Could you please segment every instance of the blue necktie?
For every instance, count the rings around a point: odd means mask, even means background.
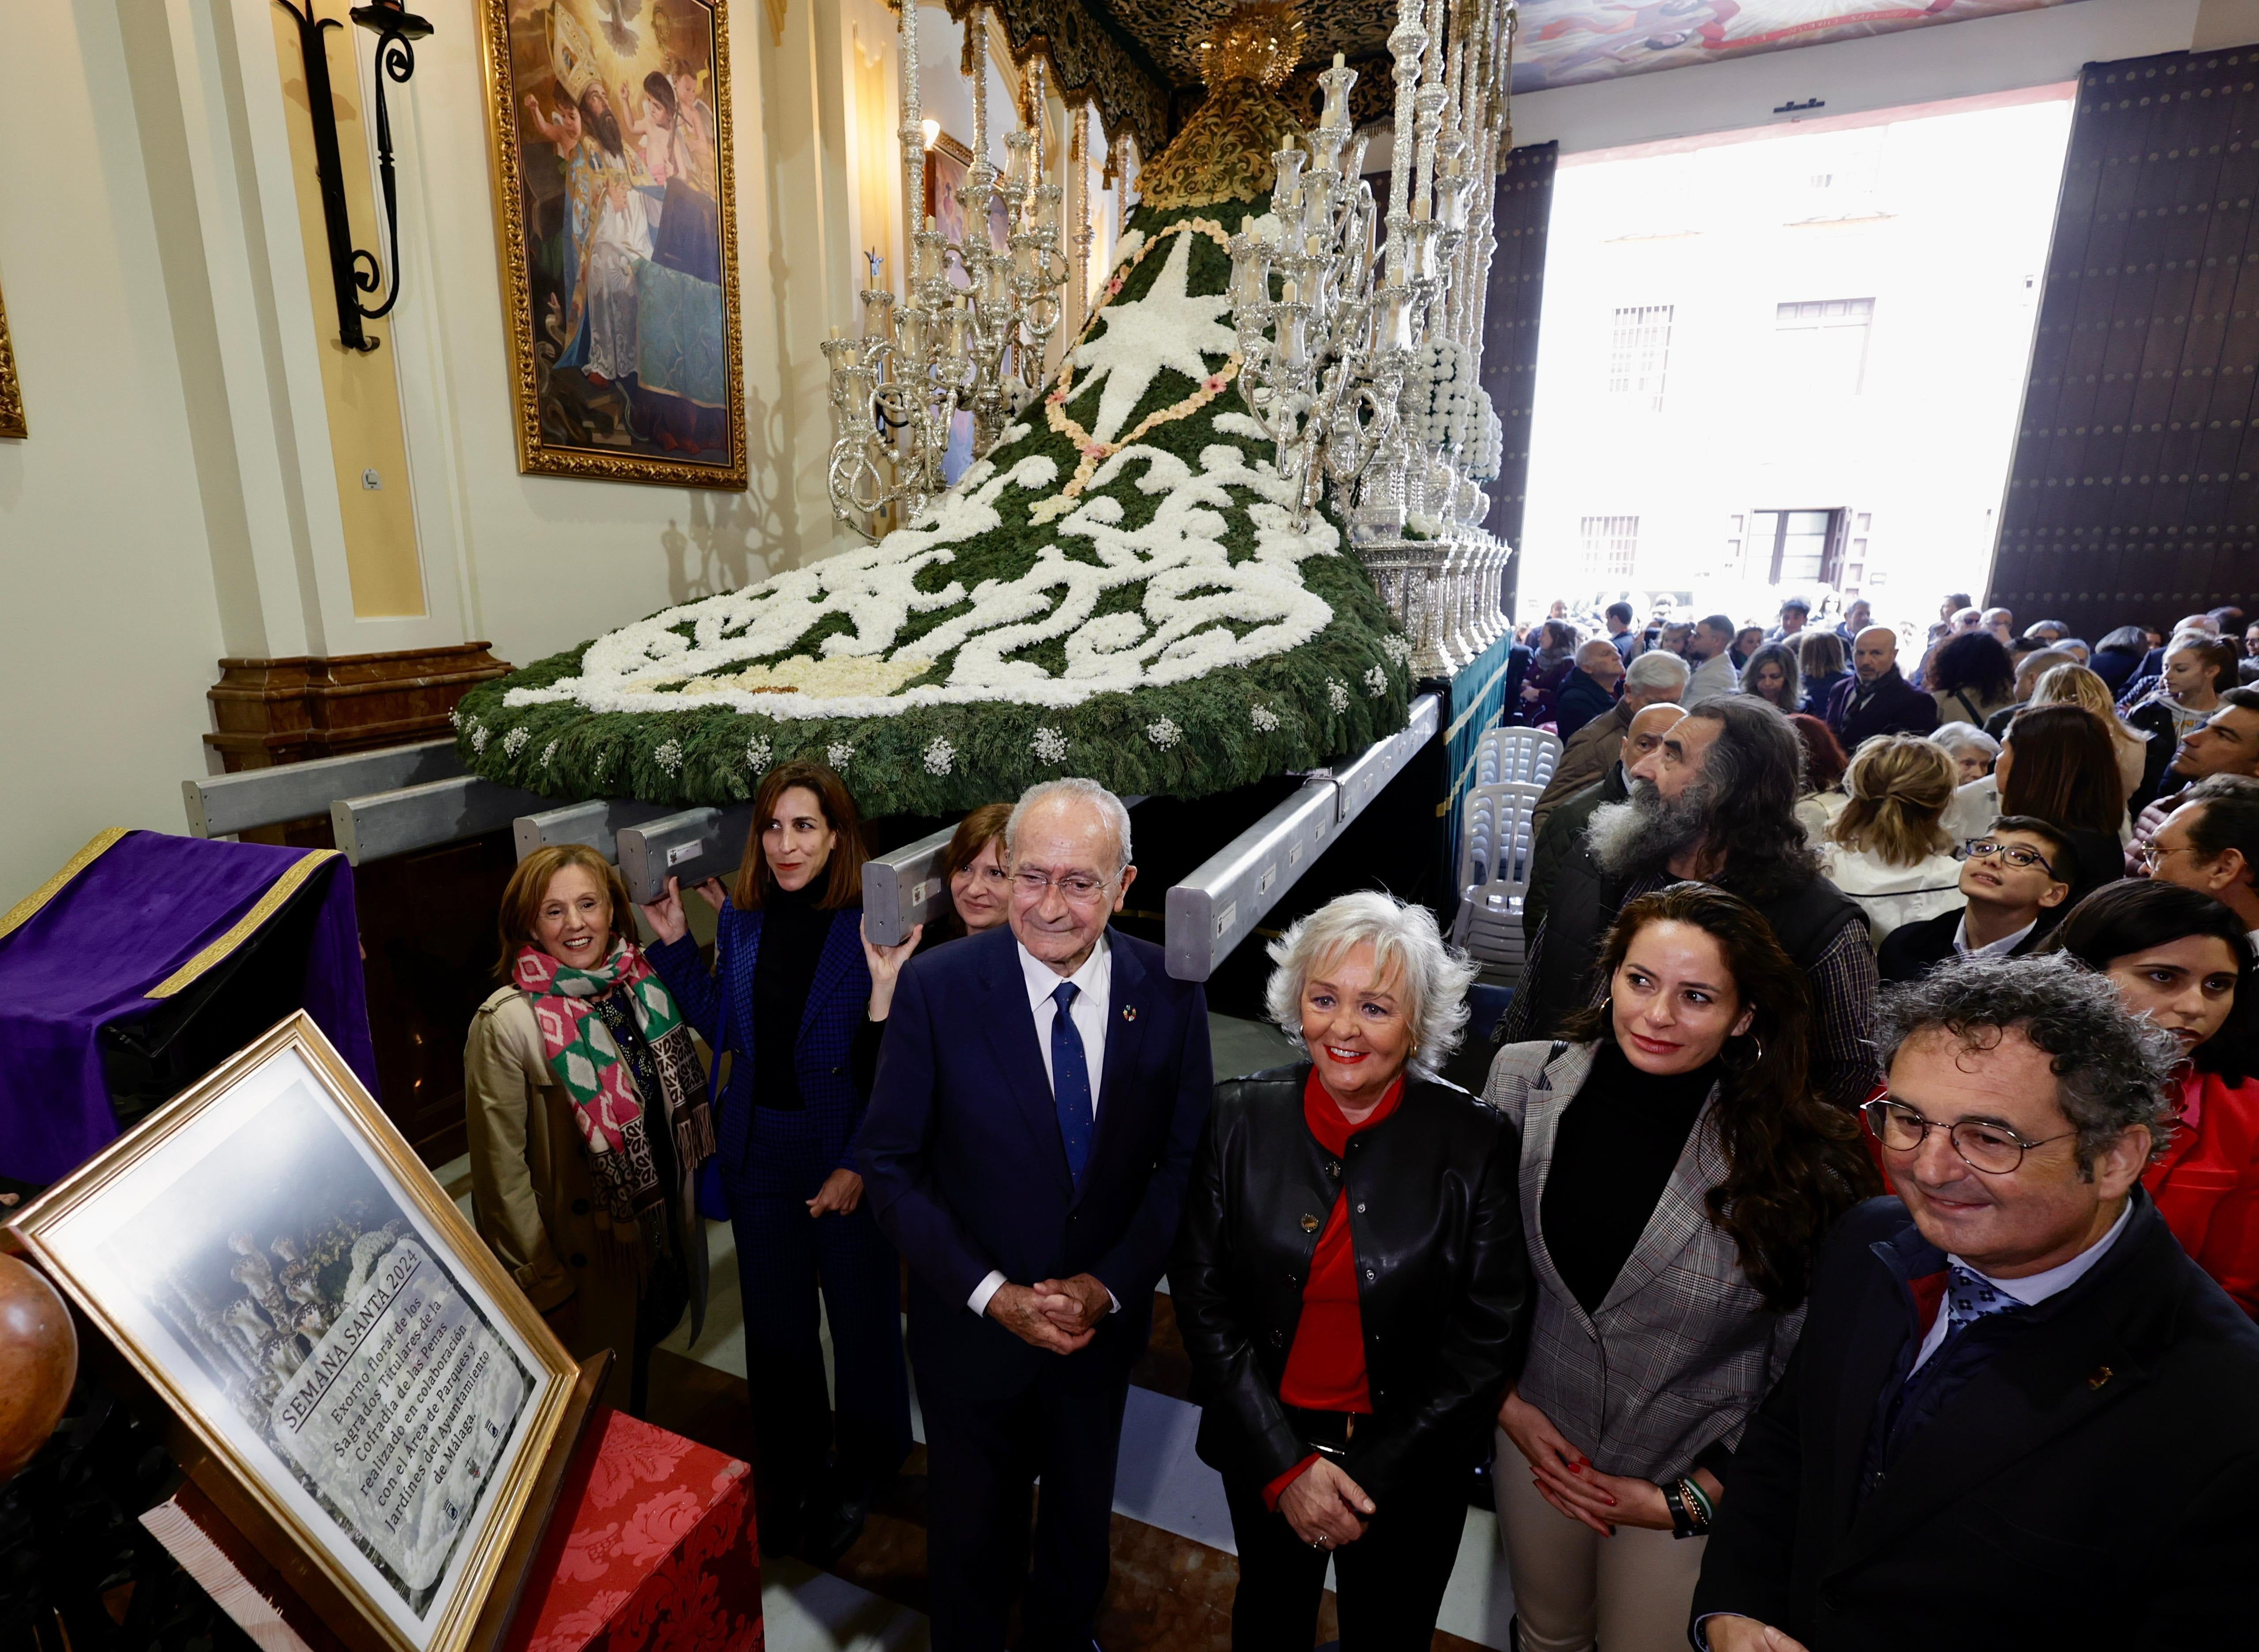
[[[1070,1015],[1070,1008],[1080,990],[1072,982],[1065,982],[1051,995],[1057,1009],[1051,1031],[1052,1074],[1055,1106],[1071,1175],[1078,1186],[1088,1157],[1094,1122],[1092,1092],[1084,1045]]]
[[[1949,1339],[1976,1321],[1996,1314],[2017,1312],[2026,1305],[1997,1289],[1991,1281],[1958,1264],[1951,1264],[1946,1298],[1949,1322]]]

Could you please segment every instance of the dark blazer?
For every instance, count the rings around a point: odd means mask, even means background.
[[[1612,710],[1617,701],[1612,691],[1583,670],[1572,668],[1557,692],[1555,702],[1555,719],[1557,732],[1564,743],[1588,722]]]
[[[1878,972],[1884,983],[1900,984],[1921,979],[1937,965],[1955,958],[1954,942],[1966,907],[1958,907],[1935,916],[1902,924],[1887,935],[1878,951]],[[2026,957],[2045,940],[2054,922],[2071,903],[2068,901],[2055,908],[2042,910],[2034,928],[2006,956]]]
[[[1529,865],[1528,887],[1524,897],[1523,936],[1533,936],[1545,919],[1557,890],[1567,890],[1569,901],[1597,909],[1603,878],[1586,842],[1586,830],[1597,808],[1628,799],[1628,781],[1621,760],[1610,763],[1600,779],[1574,794],[1553,809],[1540,827]]]
[[[1911,1647],[2213,1648],[2248,1643],[2259,1620],[2259,1329],[2187,1257],[2139,1190],[2133,1215],[2112,1250],[2072,1288],[2037,1307],[1933,1419],[1908,1435],[1871,1494],[1859,1496],[1878,1409],[1918,1343],[1917,1289],[1934,1303],[1945,1257],[1923,1240],[1899,1200],[1871,1200],[1841,1221],[1823,1249],[1802,1336],[1787,1371],[1743,1435],[1707,1549],[1692,1613],[1740,1613],[1778,1627],[1818,1652],[1900,1652]]]
[[[1192,1367],[1193,1397],[1205,1407],[1196,1447],[1203,1460],[1265,1485],[1308,1454],[1278,1397],[1320,1230],[1338,1194],[1347,1193],[1372,1420],[1351,1438],[1344,1470],[1379,1501],[1393,1485],[1475,1464],[1488,1454],[1492,1422],[1523,1336],[1531,1295],[1516,1188],[1517,1134],[1504,1115],[1450,1083],[1412,1081],[1391,1117],[1354,1136],[1340,1162],[1327,1153],[1305,1124],[1303,1094],[1311,1068],[1307,1062],[1220,1084],[1186,1200],[1184,1226],[1169,1270],[1172,1303]]]
[[[2168,774],[2177,747],[2170,707],[2153,698],[2138,705],[2124,716],[2127,725],[2149,736],[2142,778],[2128,799],[2128,808],[2134,817],[2168,789]]]
[[[752,1170],[756,1183],[766,1184],[769,1167],[750,1163],[754,1027],[752,986],[762,929],[762,915],[726,902],[717,918],[716,964],[710,975],[693,937],[648,947],[645,952],[692,1025],[717,1058],[724,1050],[734,1052],[727,1080],[717,1094],[715,1123],[720,1156],[729,1170]],[[865,1096],[856,1081],[851,1054],[864,1022],[872,986],[860,941],[860,905],[835,911],[809,986],[792,1064],[803,1100],[802,1122],[818,1133],[820,1147],[830,1168],[853,1168],[856,1132],[863,1118]]]
[[[1866,739],[1878,734],[1900,733],[1927,735],[1938,726],[1938,710],[1933,696],[1906,682],[1895,665],[1878,683],[1863,706],[1857,701],[1858,680],[1855,673],[1838,684],[1829,697],[1825,720],[1849,754]]]
[[[1070,1173],[1013,932],[1006,924],[912,958],[899,978],[860,1143],[862,1171],[880,1227],[910,1262],[909,1347],[920,1383],[985,1399],[1023,1390],[1056,1356],[1035,1349],[966,1304],[992,1268],[1016,1285],[1091,1272],[1121,1303],[1087,1348],[1063,1363],[1078,1380],[1118,1382],[1147,1346],[1154,1292],[1179,1223],[1186,1179],[1209,1105],[1212,1079],[1204,991],[1168,977],[1159,947],[1113,930],[1109,1014],[1092,1151],[1079,1186]]]
[[[1830,673],[1806,673],[1801,678],[1803,694],[1800,710],[1806,714],[1819,716],[1825,720],[1829,702],[1836,688],[1844,681],[1851,679],[1852,673],[1846,670]]]
[[[2090,656],[2089,667],[2103,679],[2114,695],[2121,692],[2128,681],[2139,670],[2143,657],[2128,651],[2098,649]]]

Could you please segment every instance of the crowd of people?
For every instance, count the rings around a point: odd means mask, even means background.
[[[1539,810],[1524,922],[1527,956],[1475,1095],[1443,1076],[1468,1037],[1475,970],[1426,908],[1365,890],[1309,910],[1271,942],[1266,1013],[1297,1049],[1293,1065],[1215,1083],[1204,993],[1113,922],[1137,879],[1128,808],[1089,780],[1054,780],[966,816],[944,858],[944,915],[897,946],[873,943],[861,922],[862,824],[839,775],[802,762],[766,774],[735,883],[702,885],[716,940],[702,949],[676,887],[637,913],[601,856],[567,845],[524,859],[502,903],[501,979],[469,1039],[469,1120],[478,1228],[569,1349],[618,1351],[616,1401],[642,1408],[650,1349],[705,1306],[705,1216],[730,1221],[743,1299],[762,1548],[834,1563],[911,1449],[901,1299],[926,1445],[934,1645],[1086,1648],[1108,1584],[1113,1487],[1130,1376],[1168,1290],[1238,1551],[1234,1648],[1308,1652],[1330,1576],[1345,1652],[1428,1647],[1475,1488],[1494,1502],[1524,1652],[1771,1651],[1930,1644],[2224,1646],[2259,1612],[2259,631],[2228,610],[2085,642],[1953,597],[1913,666],[1860,602],[1830,626],[1792,601],[1770,631],[1720,616],[1643,629],[1616,603],[1589,637],[1562,613],[1535,628],[1512,706],[1565,742]]]

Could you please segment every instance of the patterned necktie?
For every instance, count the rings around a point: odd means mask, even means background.
[[[1948,1341],[1978,1321],[1994,1314],[2020,1311],[2026,1305],[1998,1289],[1991,1281],[1957,1263],[1950,1267],[1945,1302],[1949,1321]]]
[[[1062,983],[1051,995],[1057,1009],[1051,1030],[1052,1075],[1055,1107],[1071,1174],[1078,1187],[1087,1160],[1094,1125],[1092,1091],[1084,1044],[1070,1015],[1070,1008],[1080,990],[1072,982]]]

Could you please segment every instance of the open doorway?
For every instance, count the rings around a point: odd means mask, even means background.
[[[1992,554],[2072,113],[2070,84],[1980,99],[1563,158],[1554,187],[1517,618],[1542,617],[1557,600],[1581,616],[1621,597],[1646,618],[1659,608],[1770,623],[1786,596],[1804,596],[1827,621],[1856,598],[1916,636],[1946,590],[1982,592]]]

